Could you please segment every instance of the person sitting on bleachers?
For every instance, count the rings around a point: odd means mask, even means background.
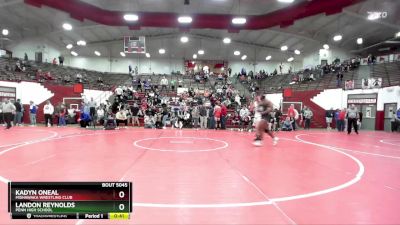
[[[286,118],[282,125],[282,131],[291,131],[293,130],[292,126],[292,122],[291,122],[289,117],[286,117]]]
[[[82,78],[83,78],[81,74],[79,72],[78,74],[77,72],[75,81],[79,83],[82,83]]]
[[[49,80],[54,80],[54,79],[50,73],[51,72],[47,72],[42,75],[44,75],[44,79]]]
[[[121,107],[121,108],[116,114],[116,121],[118,128],[119,126],[120,122],[121,123],[125,124],[125,129],[128,125],[128,120],[126,107]]]
[[[64,75],[63,80],[64,83],[70,83],[71,82],[71,78],[69,74],[65,74],[67,75]]]
[[[148,115],[145,115],[144,118],[144,128],[148,128],[152,129],[155,128],[155,122],[153,117]]]
[[[103,81],[102,77],[99,76],[97,80],[97,83],[103,83]]]

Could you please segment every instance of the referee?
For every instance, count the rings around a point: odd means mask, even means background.
[[[356,134],[358,134],[358,127],[357,122],[359,114],[357,109],[353,103],[347,111],[348,126],[347,127],[348,134],[350,134],[352,130],[352,126],[354,129]]]

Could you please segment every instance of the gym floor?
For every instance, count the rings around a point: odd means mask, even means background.
[[[266,136],[262,147],[252,146],[254,133],[232,131],[196,130],[152,130],[128,128],[112,131],[94,130],[75,128],[16,127],[9,130],[0,129],[0,224],[400,224],[400,135],[385,132],[361,131],[359,135],[322,130],[287,132],[276,133],[280,139],[277,146],[272,146],[272,140]],[[7,181],[133,181],[134,205],[130,221],[69,220],[11,220],[7,212]]]

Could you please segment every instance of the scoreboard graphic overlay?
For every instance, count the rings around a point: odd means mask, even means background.
[[[133,37],[135,36],[125,36],[124,39],[124,53],[140,53],[144,54],[146,53],[145,36]]]
[[[132,211],[132,182],[10,182],[8,185],[8,211],[13,219],[129,219]]]

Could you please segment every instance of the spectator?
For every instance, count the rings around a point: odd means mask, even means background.
[[[339,132],[343,132],[345,128],[345,122],[346,112],[346,108],[345,108],[341,110],[338,115],[337,128]]]
[[[103,104],[100,104],[100,105],[97,109],[96,113],[97,117],[97,122],[100,124],[104,124],[105,118],[105,112],[104,108],[105,108]]]
[[[282,114],[282,113],[279,109],[275,109],[275,122],[276,124],[275,129],[277,132],[280,128],[280,122]]]
[[[58,57],[60,66],[63,66],[64,60],[64,56],[61,55]]]
[[[134,105],[130,107],[130,111],[132,118],[132,126],[136,126],[134,125],[137,124],[139,128],[140,126],[139,117],[141,113],[141,111],[137,103],[134,103]]]
[[[392,132],[396,132],[398,131],[399,121],[400,123],[400,118],[397,117],[397,115],[396,111],[393,110],[391,118],[391,130]],[[399,113],[400,111],[400,107],[398,111]]]
[[[286,117],[286,118],[282,125],[282,131],[292,131],[293,129],[291,119],[288,117]]]
[[[53,58],[52,64],[55,65],[57,65],[57,61],[56,58]]]
[[[89,108],[90,115],[93,120],[94,122],[95,120],[96,114],[96,110],[97,104],[94,100],[92,96],[91,99],[87,104]]]
[[[207,117],[208,119],[207,109],[204,104],[202,105],[201,105],[199,109],[200,119],[200,125],[201,129],[206,129],[207,127]]]
[[[4,118],[4,120],[6,124],[6,129],[10,129],[12,126],[11,127],[12,115],[13,113],[16,109],[15,105],[8,99],[2,104],[2,110]]]
[[[111,130],[111,129],[115,129],[117,127],[117,123],[116,122],[115,116],[111,109],[108,109],[108,110],[105,116],[104,127],[104,129]]]
[[[14,125],[17,126],[22,126],[22,123],[21,119],[22,121],[23,111],[23,107],[21,103],[21,101],[22,100],[18,99],[17,100],[14,104],[16,109],[15,110]]]
[[[310,129],[311,120],[313,116],[313,112],[307,107],[305,107],[304,112],[305,125],[305,129],[308,129],[306,130]]]
[[[38,109],[38,108],[34,103],[33,101],[30,101],[29,115],[30,117],[30,125],[32,126],[36,126],[36,117]]]
[[[227,107],[225,103],[222,103],[221,106],[221,129],[224,130],[226,129],[226,121],[227,111]]]
[[[325,117],[327,125],[327,129],[330,130],[331,128],[332,119],[334,116],[334,111],[332,107],[330,110],[326,110],[325,115]]]
[[[296,120],[298,119],[299,115],[297,111],[294,107],[294,104],[291,104],[288,110],[287,114],[290,119],[290,121],[293,123],[292,128],[294,132],[296,129]]]
[[[200,111],[198,106],[195,106],[192,111],[191,117],[192,115],[193,124],[195,129],[198,129],[199,120],[200,116]]]
[[[49,127],[53,126],[53,118],[54,108],[50,101],[48,99],[45,105],[44,104],[44,109],[43,109],[45,121],[45,125]]]
[[[144,121],[144,128],[149,128],[154,129],[155,127],[155,122],[152,116],[146,115],[145,114]]]
[[[118,128],[120,123],[121,123],[125,124],[125,129],[128,125],[127,111],[126,111],[123,106],[116,114],[116,121]]]
[[[215,129],[218,130],[216,129],[221,128],[220,124],[221,118],[221,108],[218,102],[214,107],[214,119],[216,123],[216,125]]]
[[[59,120],[58,125],[62,127],[65,126],[66,126],[66,122],[65,118],[67,111],[65,104],[61,104],[59,111]]]
[[[247,108],[246,105],[242,105],[242,107],[239,112],[239,114],[241,122],[240,124],[241,126],[239,130],[240,131],[247,131],[247,129],[249,125],[250,121],[250,112]]]
[[[165,88],[168,92],[168,80],[164,75],[160,82],[161,88],[161,93]]]

